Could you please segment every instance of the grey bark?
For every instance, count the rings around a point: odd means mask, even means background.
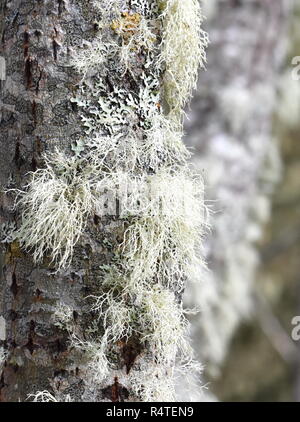
[[[48,0],[39,1],[29,0],[1,0],[0,35],[1,45],[0,55],[6,58],[7,70],[6,80],[2,82],[0,102],[1,124],[0,140],[1,146],[0,171],[0,182],[3,188],[20,188],[28,179],[27,171],[34,171],[43,165],[41,155],[57,146],[63,151],[70,151],[71,141],[82,133],[78,112],[70,101],[80,80],[69,65],[69,59],[72,46],[81,44],[81,40],[91,40],[97,29],[95,21],[100,19],[88,1]],[[5,323],[5,338],[0,338],[0,345],[4,347],[8,355],[0,377],[0,401],[25,401],[30,393],[46,390],[54,391],[58,396],[71,394],[74,401],[84,400],[84,366],[70,347],[68,333],[53,325],[51,317],[55,304],[62,300],[73,308],[74,323],[80,333],[84,332],[89,323],[91,316],[83,311],[86,296],[95,292],[95,265],[107,263],[111,255],[109,247],[105,247],[101,242],[106,236],[106,223],[100,222],[97,216],[89,222],[86,236],[76,250],[72,265],[67,271],[55,274],[48,258],[40,267],[33,263],[31,255],[20,250],[18,243],[7,238],[10,229],[18,225],[20,216],[12,210],[12,195],[1,192],[1,238],[6,237],[1,245],[0,314],[2,318],[2,332]],[[112,377],[105,389],[94,392],[95,400],[123,401],[128,397],[128,391],[119,384],[117,378]],[[121,345],[119,366],[129,368],[139,352],[138,347],[133,343]]]

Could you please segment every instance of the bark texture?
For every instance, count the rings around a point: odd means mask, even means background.
[[[6,188],[21,187],[26,179],[28,171],[35,171],[41,164],[41,153],[53,149],[58,142],[60,149],[68,149],[72,138],[82,131],[78,117],[69,99],[78,82],[78,78],[68,64],[69,48],[79,40],[93,36],[95,16],[85,2],[47,1],[17,1],[2,1],[1,28],[1,55],[5,57],[7,65],[7,78],[2,85],[1,98],[1,185]],[[51,320],[52,307],[62,298],[73,303],[74,309],[74,319],[81,308],[81,302],[90,287],[89,274],[93,260],[92,254],[83,262],[78,261],[71,269],[60,275],[51,275],[51,266],[35,266],[30,255],[20,250],[18,243],[5,236],[18,224],[16,214],[11,211],[12,202],[2,192],[1,205],[2,242],[1,255],[1,313],[5,322],[5,338],[3,342],[10,358],[5,364],[1,376],[1,401],[24,401],[30,393],[49,389],[49,382],[55,389],[74,392],[74,397],[80,398],[82,391],[82,376],[68,348],[68,334],[55,327]],[[101,249],[98,254],[107,254]],[[99,230],[95,224],[93,231]]]
[[[184,4],[175,0],[165,2],[128,0],[108,2],[79,0],[35,1],[12,0],[1,2],[1,54],[7,63],[7,78],[1,86],[1,136],[0,183],[6,189],[22,190],[23,207],[12,210],[14,194],[1,192],[1,261],[0,298],[2,365],[0,388],[0,401],[25,401],[31,393],[36,401],[85,401],[170,400],[173,396],[173,376],[177,349],[182,352],[185,368],[192,368],[192,357],[184,336],[186,326],[181,305],[182,288],[193,256],[186,255],[197,245],[202,228],[202,190],[194,192],[196,182],[189,175],[186,163],[187,153],[181,144],[181,108],[188,98],[196,77],[196,69],[204,54],[206,36],[200,31],[201,15],[197,2],[190,0]],[[115,190],[125,176],[144,186],[155,186],[159,202],[144,215],[140,215],[136,203],[133,211],[120,220],[120,204],[116,200],[117,214],[102,216],[92,204],[100,185]],[[171,198],[178,205],[180,192],[173,194],[169,186],[178,186],[178,178],[187,190],[195,212],[190,219],[174,209],[161,219],[155,213],[166,198],[164,207]],[[59,215],[59,200],[66,208],[66,213],[49,224],[48,216]],[[192,46],[194,55],[187,61],[184,52],[187,44]],[[24,244],[36,258],[44,258],[38,266],[32,259],[32,255],[24,250]],[[66,228],[70,237],[69,244],[64,237]],[[93,304],[87,297],[98,299]],[[61,258],[61,266],[53,258]]]

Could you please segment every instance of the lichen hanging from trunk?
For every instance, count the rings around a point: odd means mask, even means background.
[[[93,217],[102,222],[110,239],[111,258],[106,266],[99,260],[97,269],[89,271],[93,282],[90,294],[84,297],[81,315],[76,317],[76,325],[70,316],[76,311],[67,303],[61,302],[53,309],[53,324],[68,333],[72,350],[77,356],[77,365],[85,375],[82,400],[114,400],[134,398],[145,401],[167,401],[175,399],[174,374],[175,364],[184,372],[198,371],[201,367],[195,360],[187,336],[187,323],[181,303],[181,298],[186,280],[199,264],[204,265],[201,258],[201,243],[207,219],[203,198],[203,186],[201,178],[193,173],[188,164],[189,153],[182,144],[182,110],[195,84],[198,66],[204,62],[207,38],[201,29],[202,17],[200,7],[195,0],[189,0],[184,3],[177,0],[159,1],[125,2],[117,0],[109,3],[100,0],[92,6],[101,11],[100,19],[92,23],[98,32],[92,37],[72,46],[71,64],[78,74],[79,80],[77,92],[69,99],[77,108],[84,132],[76,139],[71,141],[67,150],[48,153],[44,156],[45,167],[33,172],[29,184],[22,190],[18,190],[15,204],[21,215],[21,223],[15,234],[23,249],[31,251],[36,262],[42,262],[47,254],[58,272],[66,270],[75,262],[90,233],[89,222]],[[39,391],[34,396],[34,400],[72,400],[71,396]],[[131,344],[133,351],[130,358],[126,352]],[[188,47],[191,53],[188,61],[185,51]],[[80,2],[83,14],[86,6]]]

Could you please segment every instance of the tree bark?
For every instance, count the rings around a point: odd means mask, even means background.
[[[179,284],[184,280],[180,260],[172,277],[170,290],[160,271],[169,271],[169,261],[177,257],[172,239],[162,249],[147,270],[147,276],[143,276],[142,261],[138,264],[144,290],[135,292],[132,286],[124,293],[122,284],[103,292],[102,284],[108,284],[107,267],[114,269],[113,278],[128,277],[129,267],[137,264],[130,262],[125,271],[117,256],[130,233],[136,236],[135,248],[150,259],[149,250],[141,250],[143,239],[138,233],[141,221],[135,217],[121,220],[117,215],[99,216],[90,203],[84,204],[89,209],[70,225],[72,258],[70,265],[57,266],[54,258],[61,245],[56,243],[59,233],[52,238],[45,230],[53,230],[47,223],[47,214],[40,220],[47,198],[41,199],[42,191],[50,179],[58,189],[67,182],[68,197],[60,195],[60,200],[74,211],[76,197],[82,207],[82,192],[91,193],[91,179],[84,179],[86,191],[81,185],[71,189],[72,183],[83,179],[93,165],[100,169],[99,157],[86,149],[84,143],[91,139],[97,142],[97,132],[105,140],[121,138],[125,144],[132,135],[138,145],[143,143],[152,127],[151,118],[167,119],[166,127],[180,131],[181,107],[186,100],[195,77],[193,68],[183,75],[186,94],[179,98],[166,57],[164,61],[165,69],[157,73],[155,65],[161,52],[164,25],[172,24],[172,17],[162,25],[157,2],[115,1],[116,8],[108,11],[109,3],[63,0],[12,0],[2,2],[0,25],[1,31],[1,55],[6,59],[7,75],[1,86],[1,134],[0,183],[7,192],[1,192],[1,274],[0,285],[1,345],[3,352],[0,392],[0,401],[25,401],[33,395],[35,401],[103,401],[152,400],[156,398],[155,387],[144,388],[147,381],[167,386],[160,400],[169,400],[168,380],[174,369],[175,357],[163,355],[167,349],[161,334],[155,344],[155,324],[164,330],[164,308],[155,302],[163,297],[171,328],[168,335],[183,329]],[[139,329],[126,328],[126,321],[122,320],[122,335],[114,332],[118,329],[113,325],[115,342],[109,349],[110,366],[104,378],[99,377],[106,367],[101,342],[110,331],[100,324],[95,310],[86,298],[92,296],[116,302],[118,309],[108,308],[111,317],[117,318],[121,311],[133,313],[135,308],[143,309],[144,317],[137,317],[139,326],[150,324],[149,332],[139,334]],[[136,169],[132,177],[141,181],[157,174],[163,169],[170,180],[177,176],[180,158],[172,157],[182,148],[176,144],[176,149],[155,150],[149,166],[147,154],[121,164],[120,172],[132,166]],[[29,209],[13,208],[16,190],[27,201],[40,180],[36,213]],[[195,42],[195,66],[204,52],[193,32],[187,42]],[[74,232],[82,216],[86,221],[78,243]],[[105,168],[99,176],[100,182],[110,175],[105,156],[100,164]],[[177,0],[163,3],[166,8],[172,3],[171,13],[181,10]],[[189,36],[189,31],[199,31],[183,21],[182,26]],[[114,48],[123,53],[120,63],[111,52]],[[51,211],[58,212],[56,197],[48,206]],[[31,235],[41,229],[41,237],[32,244]],[[199,9],[194,0],[188,0],[192,12]],[[32,222],[32,229],[24,225],[29,214]],[[151,24],[152,33],[142,26],[144,21]],[[140,31],[142,35],[131,45],[131,39]],[[187,248],[183,245],[182,262],[189,261],[184,254]],[[30,252],[35,258],[43,256],[42,262],[37,265]],[[170,255],[167,264],[162,263],[165,253]],[[162,351],[159,359],[155,351],[160,347]],[[189,225],[179,217],[184,229]],[[46,244],[36,256],[42,241]],[[94,344],[96,333],[101,343]],[[152,299],[150,312],[148,303],[150,295]],[[154,242],[147,249],[155,250]],[[147,217],[155,231],[156,225]],[[143,235],[148,237],[148,225]],[[134,252],[126,250],[126,257]],[[121,295],[122,303],[115,301]],[[203,35],[203,47],[207,41]],[[141,95],[149,91],[149,97]],[[49,188],[49,197],[54,194]],[[67,173],[72,168],[72,176]]]
[[[6,187],[22,187],[29,171],[35,171],[41,164],[41,154],[54,148],[54,140],[58,141],[61,149],[69,148],[71,138],[82,131],[78,117],[69,99],[78,82],[78,78],[68,64],[69,49],[76,40],[89,38],[94,32],[93,23],[96,16],[82,1],[77,5],[64,1],[16,1],[2,1],[1,28],[1,55],[5,57],[7,68],[7,77],[2,87],[1,98],[1,186]],[[6,328],[4,344],[9,356],[1,376],[1,401],[25,401],[28,394],[49,389],[50,382],[54,389],[71,391],[78,400],[82,393],[82,376],[68,345],[68,334],[55,327],[50,319],[54,304],[62,298],[74,302],[74,318],[76,309],[80,310],[81,302],[91,282],[88,275],[93,259],[92,255],[83,263],[79,262],[63,274],[51,276],[51,267],[35,265],[29,254],[21,251],[17,242],[4,242],[1,249],[1,292],[0,313],[4,319]],[[11,225],[17,225],[17,215],[11,211],[12,202],[2,192],[1,199],[1,213],[2,233]]]

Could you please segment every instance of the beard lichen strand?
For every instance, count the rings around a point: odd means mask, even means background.
[[[44,390],[45,391],[40,391],[35,394],[30,394],[26,397],[28,401],[37,402],[70,402],[72,401],[70,395],[62,395],[58,398],[59,397],[56,397],[48,391]]]
[[[92,4],[101,10],[100,31],[93,41],[83,41],[82,45],[73,48],[72,64],[81,78],[79,89],[72,101],[78,105],[84,133],[77,143],[74,157],[58,151],[45,156],[45,167],[34,172],[24,191],[18,193],[16,204],[22,211],[22,222],[16,234],[23,247],[33,251],[35,261],[40,261],[48,254],[59,270],[68,266],[72,261],[74,249],[86,227],[88,218],[101,210],[103,192],[108,190],[117,191],[121,185],[129,187],[122,199],[119,220],[124,222],[123,239],[115,249],[117,259],[105,268],[104,274],[99,280],[96,294],[86,298],[93,321],[83,337],[71,320],[72,309],[61,301],[54,310],[53,323],[69,332],[71,344],[80,356],[78,365],[85,371],[86,391],[98,389],[103,392],[112,380],[112,374],[118,372],[120,379],[134,398],[145,401],[175,401],[175,381],[174,368],[177,364],[183,372],[198,371],[200,367],[193,359],[193,353],[187,338],[188,325],[180,300],[185,281],[195,266],[202,263],[200,254],[203,231],[207,221],[203,198],[202,179],[193,175],[187,163],[189,155],[182,142],[182,122],[183,106],[189,98],[196,81],[198,66],[204,64],[207,36],[201,29],[201,9],[196,0],[131,0],[131,9],[124,7],[125,1],[115,0],[110,2],[98,0]],[[133,338],[137,339],[141,347],[133,364],[126,376],[118,366],[119,343],[124,345]],[[62,401],[47,391],[34,394],[34,401]],[[168,112],[161,104],[168,103]],[[89,397],[97,397],[94,391]],[[192,54],[186,55],[187,48]]]
[[[69,158],[59,151],[45,156],[45,167],[31,173],[31,178],[24,192],[17,191],[15,207],[22,211],[22,224],[15,234],[21,245],[27,249],[33,251],[33,257],[36,262],[42,261],[45,256],[49,254],[51,261],[56,263],[59,269],[67,266],[71,261],[74,248],[79,239],[86,224],[86,219],[94,205],[94,196],[92,195],[90,174],[96,173],[96,168],[85,161],[79,160],[74,157]]]
[[[205,50],[208,43],[208,34],[202,30],[202,23],[203,19],[199,0],[165,0],[161,2],[162,13],[161,17],[163,22],[162,47],[160,58],[160,62],[165,66],[164,83],[164,95],[170,109],[169,117],[176,122],[181,119],[183,112],[183,108],[191,96],[192,90],[196,88],[197,78],[199,66],[204,67],[206,60]]]

